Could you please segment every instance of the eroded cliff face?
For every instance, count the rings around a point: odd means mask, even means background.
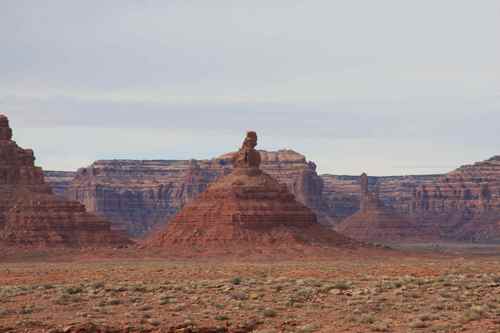
[[[233,168],[230,162],[234,153],[230,153],[211,160],[163,160],[149,161],[127,160],[109,160],[97,161],[90,166],[79,170],[65,192],[65,197],[82,202],[90,211],[95,212],[113,221],[117,227],[124,228],[132,235],[141,236],[155,228],[163,225],[179,211],[185,204],[204,192],[208,185],[220,177],[229,174]],[[298,200],[314,210],[321,212],[323,204],[321,200],[322,180],[317,174],[315,163],[307,162],[304,156],[291,150],[281,150],[276,152],[259,151],[261,156],[263,170],[279,182],[286,185]]]
[[[442,237],[457,240],[482,241],[493,241],[500,240],[500,230],[497,223],[500,218],[500,156],[496,156],[487,160],[470,165],[463,166],[429,183],[421,185],[415,191],[412,209],[412,213],[419,221],[429,221],[440,226]]]

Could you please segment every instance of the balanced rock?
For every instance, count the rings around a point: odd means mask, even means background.
[[[76,246],[113,246],[127,244],[131,242],[119,233],[111,230],[110,223],[94,215],[87,213],[84,206],[77,202],[68,201],[53,195],[52,191],[49,186],[45,183],[42,169],[34,165],[35,158],[32,150],[20,148],[12,139],[12,131],[6,116],[0,114],[0,240],[10,245],[49,246],[55,245]]]
[[[315,214],[303,204],[296,201],[294,195],[290,193],[286,185],[280,183],[260,169],[261,155],[255,148],[257,144],[257,134],[249,131],[240,150],[232,156],[233,171],[228,175],[221,177],[195,199],[186,204],[182,210],[170,221],[165,230],[152,237],[149,244],[153,246],[165,246],[169,247],[182,246],[206,248],[228,245],[245,246],[270,245],[274,247],[285,246],[319,244],[333,246],[348,244],[350,240],[318,224]]]
[[[364,172],[360,178],[360,198],[361,196],[360,210],[356,213],[339,223],[335,228],[337,232],[361,241],[390,243],[393,242],[416,241],[423,241],[434,240],[438,238],[438,231],[427,225],[422,224],[420,225],[411,219],[400,214],[394,208],[385,206],[378,196],[378,193],[369,191],[368,184],[368,177]]]
[[[46,173],[45,177],[56,193],[61,194],[71,200],[76,200],[84,204],[90,212],[100,215],[111,221],[114,226],[124,226],[131,236],[144,236],[164,227],[180,210],[185,204],[191,201],[207,189],[208,185],[233,171],[232,161],[235,151],[212,159],[202,160],[102,160],[94,162],[91,166],[79,169],[76,174],[55,172]],[[292,150],[268,151],[259,150],[261,161],[260,169],[287,187],[297,200],[312,209],[322,223],[328,219],[323,214],[321,193],[323,183],[316,171],[316,166],[313,162],[307,161],[305,156]]]

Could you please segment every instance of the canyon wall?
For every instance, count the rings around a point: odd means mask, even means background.
[[[117,160],[99,161],[77,172],[74,180],[69,183],[72,173],[51,173],[47,179],[56,188],[56,192],[84,203],[90,210],[108,218],[131,234],[137,236],[145,234],[155,226],[162,225],[178,212],[181,207],[204,191],[209,183],[230,172],[232,168],[229,162],[232,155],[228,154],[211,160],[150,161]],[[462,240],[487,240],[493,238],[497,228],[494,224],[500,222],[499,201],[500,160],[498,156],[470,166],[464,166],[447,174],[375,177],[368,177],[369,192],[376,192],[380,201],[384,206],[393,210],[400,216],[405,216],[422,224],[440,225],[439,232],[443,238]],[[283,150],[275,152],[261,151],[263,170],[288,187],[298,200],[313,210],[324,224],[335,225],[360,210],[359,176],[317,175],[315,164],[306,160],[305,156],[290,150]]]
[[[231,172],[232,168],[230,161],[232,153],[210,160],[152,160],[148,161],[132,160],[107,160],[97,161],[90,166],[79,170],[70,184],[65,184],[63,179],[58,178],[56,174],[52,174],[51,180],[67,198],[81,202],[91,211],[104,216],[114,222],[115,226],[126,229],[131,235],[141,236],[158,226],[163,225],[187,203],[205,190],[208,184]],[[323,182],[316,172],[316,166],[302,155],[291,150],[282,150],[274,152],[260,151],[262,160],[262,170],[269,174],[279,182],[286,185],[298,200],[315,211],[324,222],[329,218],[323,214],[322,189]]]
[[[493,241],[500,240],[500,231],[498,224],[500,217],[500,156],[496,156],[487,160],[470,165],[466,165],[436,179],[433,182],[419,185],[415,191],[411,214],[420,221],[427,221],[439,225],[442,237],[455,240],[474,241]]]

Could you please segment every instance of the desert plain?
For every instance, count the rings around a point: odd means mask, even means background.
[[[0,256],[0,332],[257,332],[261,333],[298,332],[500,332],[500,258],[498,246],[430,245],[414,246],[399,246],[362,249],[339,249],[314,257],[279,257],[267,256],[187,258],[173,258],[161,253],[145,249],[69,250],[63,252],[50,250],[5,252]]]

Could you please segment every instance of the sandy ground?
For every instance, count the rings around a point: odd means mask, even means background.
[[[416,248],[394,251],[340,251],[330,257],[291,259],[230,259],[179,260],[129,249],[100,251],[32,251],[4,252],[0,259],[0,332],[258,332],[262,333],[299,332],[500,332],[500,251],[498,247],[472,248],[451,247],[432,252],[420,245]]]

